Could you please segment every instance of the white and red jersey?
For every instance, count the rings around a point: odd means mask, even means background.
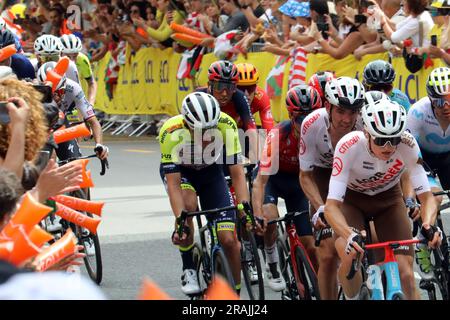
[[[388,161],[377,159],[369,149],[368,141],[362,131],[355,131],[346,135],[338,142],[334,156],[332,176],[330,180],[328,198],[343,201],[347,187],[351,190],[369,195],[374,195],[390,189],[399,183],[401,175],[406,168],[409,171],[412,183],[417,195],[431,190],[430,189],[427,177],[424,169],[421,164],[420,151],[417,143],[413,136],[407,132],[403,133],[401,142],[397,147],[395,152]]]
[[[328,130],[330,126],[329,115],[325,108],[321,108],[311,113],[303,120],[301,128],[301,135],[299,152],[300,168],[303,171],[312,171],[315,166],[318,167],[331,169],[333,165],[333,158],[334,150]],[[357,130],[362,130],[363,127],[361,118],[359,116],[355,128]]]

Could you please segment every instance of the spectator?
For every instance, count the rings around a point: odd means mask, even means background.
[[[211,30],[214,36],[218,36],[226,32],[233,30],[239,29],[243,32],[249,28],[249,24],[247,19],[241,10],[239,9],[237,0],[219,0],[219,4],[220,8],[225,14],[229,16],[229,18],[223,27],[224,28],[219,28],[219,26],[211,22],[212,26]]]
[[[446,0],[440,7],[436,7],[435,3],[432,4],[431,12],[434,21],[438,27],[441,31],[440,44],[439,46],[439,40],[437,46],[430,44],[430,47],[425,52],[431,53],[432,57],[436,57],[441,59],[448,65],[450,65],[450,8],[450,4],[449,0]]]
[[[0,61],[0,66],[6,66],[10,67],[19,79],[23,79],[27,78],[34,79],[35,77],[35,71],[33,66],[28,58],[21,54],[16,53],[12,55],[12,56]],[[0,32],[0,50],[10,45],[15,44],[15,38],[11,31],[5,30]]]
[[[209,34],[213,34],[212,27],[216,25],[218,29],[223,29],[229,18],[229,16],[222,14],[220,9],[216,4],[215,0],[207,0],[206,7],[206,13],[208,17],[211,20],[207,23],[203,23],[206,30]]]

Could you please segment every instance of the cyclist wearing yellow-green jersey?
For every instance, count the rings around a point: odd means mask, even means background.
[[[230,174],[238,203],[250,200],[243,167],[240,163],[241,149],[236,122],[231,117],[221,112],[218,101],[209,94],[201,92],[195,92],[188,95],[182,102],[182,114],[169,119],[161,129],[159,137],[161,152],[161,160],[160,173],[168,193],[172,210],[176,218],[180,216],[182,211],[196,211],[198,194],[202,210],[226,207],[232,205],[233,200],[227,185],[220,162],[223,158],[221,154],[224,149]],[[234,235],[235,221],[235,211],[226,211],[214,217],[209,217],[217,222],[218,237],[231,267],[237,292],[240,290],[240,252],[239,243]],[[194,295],[200,292],[198,281],[192,254],[194,236],[192,219],[187,220],[181,239],[176,231],[172,236],[172,243],[179,246],[183,264],[182,291],[188,295]],[[188,185],[193,188],[182,188],[182,185]],[[175,230],[178,225],[175,220]]]
[[[64,35],[60,37],[61,42],[63,47],[62,51],[62,55],[66,56],[70,59],[75,62],[78,72],[82,88],[90,104],[94,106],[97,90],[97,84],[94,77],[90,63],[89,59],[86,55],[81,52],[82,48],[82,44],[80,39],[72,34]]]

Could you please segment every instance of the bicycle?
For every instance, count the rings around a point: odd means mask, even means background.
[[[101,251],[100,242],[97,234],[93,234],[87,230],[65,220],[61,218],[61,224],[62,228],[60,230],[49,232],[54,235],[55,239],[61,238],[69,228],[73,230],[78,239],[79,244],[83,245],[86,255],[84,258],[85,267],[89,276],[95,283],[100,284],[102,280],[103,273],[103,269]],[[68,195],[79,199],[90,200],[90,190],[85,191],[81,189],[68,193]],[[81,159],[97,158],[96,154],[83,157],[76,157],[57,162],[60,166],[70,162]],[[109,165],[107,159],[103,160],[100,159],[101,163],[101,170],[100,175],[104,175]],[[89,217],[93,217],[92,213],[86,212],[81,212]],[[48,229],[44,219],[44,227],[47,231]],[[50,219],[54,218],[54,214],[51,214]]]
[[[217,223],[213,216],[205,225],[202,224],[201,215],[216,215],[224,211],[235,210],[245,211],[246,215],[250,216],[253,226],[255,225],[252,213],[248,203],[244,203],[233,206],[193,212],[183,211],[178,219],[178,234],[181,238],[183,231],[183,227],[188,217],[196,217],[198,228],[200,243],[195,242],[193,249],[193,257],[198,277],[201,290],[200,294],[191,296],[192,299],[201,298],[212,280],[215,274],[220,274],[234,290],[235,284],[232,272],[227,259],[218,239],[217,232]]]
[[[286,283],[286,290],[282,292],[282,300],[311,300],[313,299],[320,300],[320,295],[316,273],[306,250],[298,237],[294,221],[295,217],[302,214],[308,214],[307,210],[300,212],[291,212],[282,217],[268,222],[268,225],[277,223],[279,226],[279,234],[276,241],[277,248],[280,259],[280,267],[282,275]],[[281,222],[285,222],[286,226],[285,232]]]

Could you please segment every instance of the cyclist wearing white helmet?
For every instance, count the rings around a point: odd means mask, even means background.
[[[37,58],[37,63],[35,67],[36,71],[40,68],[43,63],[52,61],[54,62],[58,62],[61,56],[63,46],[59,38],[53,35],[45,34],[47,35],[42,35],[35,40],[34,45],[34,51]],[[66,77],[78,83],[80,83],[77,69],[75,63],[71,61],[69,64],[69,67],[66,73]]]
[[[96,143],[96,149],[99,148],[98,154],[100,159],[105,159],[108,155],[108,147],[104,146],[101,126],[97,119],[93,108],[87,100],[79,84],[63,75],[58,81],[55,87],[52,82],[53,90],[53,99],[57,104],[59,108],[65,115],[69,112],[76,108],[81,114],[83,118],[92,129],[94,139]],[[73,157],[77,157],[81,156],[76,140],[73,140],[63,144],[60,144],[57,150],[57,155],[60,160],[64,160]],[[57,62],[47,62],[40,67],[37,73],[38,81],[42,84],[48,84],[47,74],[50,70],[55,68]]]
[[[196,211],[198,194],[202,210],[224,207],[232,205],[232,198],[222,168],[222,149],[226,154],[230,173],[238,202],[249,201],[249,196],[243,167],[240,163],[241,149],[236,122],[231,117],[220,111],[219,103],[211,94],[200,92],[195,92],[186,96],[182,103],[181,114],[167,120],[160,130],[159,138],[161,154],[161,160],[160,173],[167,191],[175,218],[179,217],[182,211]],[[197,295],[200,291],[192,253],[194,235],[192,219],[188,219],[181,240],[175,231],[172,235],[172,243],[179,246],[183,264],[182,290],[186,295]],[[231,267],[236,286],[236,291],[240,291],[240,252],[239,244],[235,236],[235,211],[227,211],[217,218],[218,238],[224,250]]]
[[[347,77],[328,80],[325,86],[325,98],[322,104],[326,107],[314,111],[307,116],[302,123],[299,155],[300,165],[300,178],[301,186],[311,204],[314,214],[312,221],[316,229],[323,229],[318,254],[319,263],[318,276],[319,289],[321,294],[321,298],[335,300],[338,294],[337,273],[338,257],[334,245],[331,228],[327,227],[318,216],[322,213],[328,190],[329,180],[331,175],[333,154],[335,146],[341,137],[353,130],[362,128],[362,122],[359,116],[359,112],[364,102],[364,88],[358,80]]]
[[[83,47],[82,42],[80,38],[72,34],[60,36],[60,40],[62,45],[62,55],[70,58],[76,65],[80,79],[83,90],[87,96],[89,102],[94,106],[97,90],[97,85],[91,66],[89,59],[85,54],[81,52]]]
[[[325,209],[325,217],[338,237],[335,244],[341,261],[338,274],[345,296],[350,300],[358,298],[359,289],[361,285],[360,269],[351,281],[346,278],[357,251],[364,253],[360,246],[362,233],[365,228],[365,219],[372,217],[379,242],[410,239],[412,235],[411,225],[407,215],[402,193],[399,183],[401,175],[406,169],[410,172],[411,182],[422,205],[421,216],[423,223],[421,233],[429,242],[429,246],[436,247],[440,242],[439,230],[434,225],[436,217],[436,206],[428,182],[425,171],[421,164],[420,151],[416,141],[412,135],[405,131],[407,117],[405,108],[397,103],[386,99],[382,99],[375,101],[371,101],[361,109],[364,123],[364,131],[355,131],[346,135],[337,143],[334,154],[333,167]],[[415,287],[413,267],[413,249],[400,247],[395,251],[400,273],[402,289],[407,299],[420,299]]]

